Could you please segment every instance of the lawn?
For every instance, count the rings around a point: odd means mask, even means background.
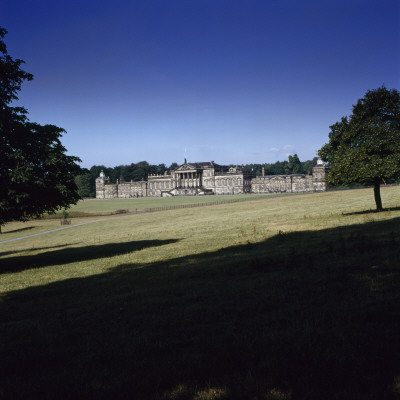
[[[167,210],[154,213],[105,217],[100,221],[6,243],[0,243],[0,397],[9,399],[26,398],[208,399],[397,399],[400,394],[400,270],[400,187],[382,188],[384,212],[375,214],[372,190],[368,189],[269,198],[223,205]],[[1,241],[61,227],[56,219],[6,224]],[[108,202],[93,200],[93,213]],[[78,223],[95,221],[98,217],[77,218]]]
[[[248,195],[229,195],[225,196],[205,196],[169,197],[165,198],[155,197],[154,198],[148,197],[143,197],[127,199],[89,199],[81,201],[76,205],[71,208],[71,211],[96,212],[99,211],[110,211],[120,209],[139,209],[155,207],[173,206],[187,204],[210,203],[226,200],[248,198]]]
[[[69,211],[70,215],[94,214],[114,212],[118,210],[136,211],[142,211],[148,209],[161,208],[173,208],[193,205],[193,206],[209,204],[221,204],[229,202],[236,202],[249,201],[267,198],[289,196],[294,194],[266,194],[258,195],[241,194],[237,195],[185,196],[180,196],[163,198],[157,197],[153,198],[149,197],[144,197],[125,199],[87,199],[79,201],[77,204],[72,206]]]

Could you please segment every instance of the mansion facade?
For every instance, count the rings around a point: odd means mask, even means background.
[[[184,196],[238,194],[247,193],[267,193],[325,191],[327,187],[325,181],[325,177],[327,170],[326,166],[319,160],[317,165],[313,167],[312,175],[299,174],[293,175],[265,175],[263,170],[262,175],[257,177],[254,173],[239,167],[229,167],[216,164],[214,161],[209,162],[187,163],[186,158],[184,163],[169,174],[159,175],[149,175],[147,181],[110,183],[110,179],[106,177],[103,171],[96,180],[96,198],[116,198]]]

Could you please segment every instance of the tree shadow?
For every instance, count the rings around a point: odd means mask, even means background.
[[[33,229],[34,228],[36,227],[34,226],[28,226],[30,227],[25,227],[12,230],[8,231],[9,230],[2,232],[3,234],[5,233],[9,234],[7,233],[13,233],[20,232]]]
[[[177,242],[180,239],[171,239],[167,240],[146,240],[104,244],[79,247],[70,247],[59,250],[55,250],[42,253],[35,255],[25,255],[5,258],[1,258],[0,273],[18,272],[29,269],[40,268],[52,265],[62,265],[87,260],[93,260],[105,257],[110,257],[144,249],[144,248],[164,245]]]
[[[61,248],[74,245],[77,244],[79,244],[79,242],[74,242],[76,243],[69,243],[60,245],[52,246],[40,247],[36,247],[28,249],[16,250],[8,251],[4,252],[0,252],[0,257],[2,257],[6,255],[22,253],[22,252],[35,251],[47,249]],[[1,266],[0,269],[1,271]]]
[[[154,399],[180,400],[187,399],[395,399],[399,394],[395,378],[400,376],[400,290],[400,218],[318,231],[306,231],[277,235],[260,243],[253,243],[147,265],[123,264],[105,273],[26,289],[8,294],[0,305],[0,317],[3,339],[0,345],[0,379],[5,397],[75,398]]]
[[[393,207],[391,208],[385,208],[381,211],[379,211],[375,209],[365,210],[347,213],[342,213],[342,215],[347,216],[358,215],[371,214],[375,214],[383,212],[398,211],[400,210],[400,207]]]

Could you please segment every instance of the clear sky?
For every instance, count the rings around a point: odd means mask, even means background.
[[[5,39],[10,55],[25,60],[24,69],[34,75],[34,80],[23,85],[18,104],[28,109],[31,122],[56,124],[68,131],[61,139],[69,154],[82,158],[82,166],[103,165],[111,167],[145,160],[152,164],[183,162],[186,153],[188,161],[214,161],[221,164],[265,163],[286,160],[289,154],[297,153],[302,161],[312,159],[320,147],[328,140],[329,126],[351,112],[351,107],[368,90],[383,86],[400,89],[400,0],[394,0],[145,0],[0,0],[0,25],[9,31]]]

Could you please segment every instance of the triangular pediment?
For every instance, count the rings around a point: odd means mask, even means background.
[[[175,172],[184,171],[191,171],[189,170],[196,171],[210,169],[228,170],[228,167],[222,166],[214,163],[214,161],[210,161],[212,162],[186,162],[175,169],[174,170]]]
[[[184,171],[191,170],[195,170],[198,168],[194,165],[189,163],[185,163],[175,169],[175,171]]]

